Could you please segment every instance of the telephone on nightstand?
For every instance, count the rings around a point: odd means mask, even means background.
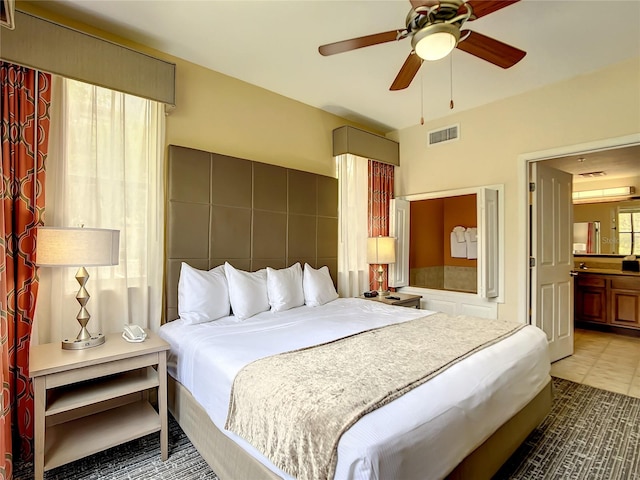
[[[124,328],[122,336],[126,341],[135,343],[142,342],[146,339],[147,335],[143,329],[139,326],[134,324],[124,325]]]

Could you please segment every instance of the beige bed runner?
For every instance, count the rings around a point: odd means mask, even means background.
[[[226,427],[245,439],[272,461],[278,468],[300,480],[333,479],[337,458],[337,445],[341,435],[361,417],[420,385],[462,359],[514,333],[524,326],[516,323],[462,316],[453,317],[443,314],[436,314],[414,320],[368,331],[321,345],[260,359],[248,365],[239,372],[234,381]]]

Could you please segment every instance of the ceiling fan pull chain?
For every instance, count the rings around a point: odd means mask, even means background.
[[[450,62],[450,102],[449,106],[451,110],[454,109],[453,92],[453,77],[452,60],[453,54],[449,54]]]
[[[423,77],[421,74],[421,115],[420,124],[423,125],[424,125],[424,97],[423,92],[424,88],[423,81]]]

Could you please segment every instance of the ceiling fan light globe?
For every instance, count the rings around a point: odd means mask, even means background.
[[[429,25],[415,33],[412,39],[412,45],[417,55],[424,60],[433,61],[441,59],[447,56],[456,46],[459,39],[460,33],[456,27],[446,24]]]

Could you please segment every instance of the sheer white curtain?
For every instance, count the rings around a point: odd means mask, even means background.
[[[341,297],[355,297],[370,289],[368,267],[366,260],[366,248],[368,232],[368,159],[348,154],[344,154],[336,157],[339,183],[339,239],[338,262],[338,292]]]
[[[86,286],[91,298],[87,305],[91,318],[88,327],[91,333],[105,333],[121,331],[125,323],[134,323],[157,330],[161,321],[164,244],[164,193],[163,170],[164,138],[164,108],[160,103],[71,80],[55,77],[52,103],[51,146],[46,166],[45,226],[90,227],[120,230],[120,252],[119,265],[112,267],[87,267],[90,277]],[[76,268],[39,268],[41,283],[36,313],[40,343],[75,337],[80,328],[75,318],[79,309],[75,296],[79,286],[74,277]]]

